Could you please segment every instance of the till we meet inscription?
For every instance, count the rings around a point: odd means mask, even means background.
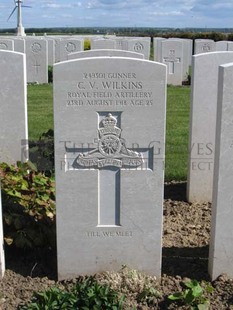
[[[60,279],[107,270],[119,270],[124,264],[142,271],[159,276],[161,265],[161,245],[164,153],[165,98],[166,76],[166,66],[143,60],[113,57],[74,60],[55,65],[54,74],[55,159],[56,169],[58,272]]]

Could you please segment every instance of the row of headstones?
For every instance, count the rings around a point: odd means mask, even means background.
[[[6,38],[5,37],[0,39],[0,50],[10,50],[27,54],[26,55],[27,67],[27,82],[48,83],[48,66],[58,62],[67,60],[71,54],[84,50],[84,38],[76,37],[69,38],[61,37],[36,37],[32,36],[24,39],[19,39],[18,37]],[[150,38],[120,38],[114,40],[110,39],[92,38],[91,36],[91,48],[94,49],[100,48],[111,49],[109,48],[135,52],[141,51],[139,52],[147,59],[149,59],[150,49]]]
[[[213,52],[218,51],[233,51],[233,42],[228,41],[224,41],[214,42],[213,40],[201,39],[196,39],[194,42],[194,52],[193,49],[193,40],[189,39],[178,39],[176,38],[166,39],[159,37],[153,38],[154,52],[154,60],[163,63],[167,64],[168,68],[168,84],[175,85],[182,85],[183,82],[188,80],[188,77],[190,73],[190,69],[192,66],[192,54],[197,55],[197,54]]]
[[[123,263],[151,274],[160,275],[161,265],[162,208],[163,204],[165,125],[166,101],[166,65],[129,57],[94,57],[68,61],[54,65],[54,116],[57,226],[58,270],[60,279],[107,270],[118,270]],[[233,61],[233,52],[217,52],[193,56],[192,112],[190,126],[190,141],[191,149],[188,193],[190,201],[211,201],[213,187],[214,189],[211,244],[210,249],[210,273],[214,279],[223,271],[232,276],[233,238],[231,202],[231,187],[233,167],[231,155],[233,143],[232,124],[232,97],[233,65],[222,66],[218,79],[219,66]],[[1,154],[0,161],[12,162],[19,161],[27,148],[26,55],[13,52],[1,51],[0,61],[1,79],[0,101],[1,105]],[[209,158],[211,154],[212,168],[210,172]]]
[[[28,52],[27,44],[31,46],[33,42],[32,40],[37,42],[42,40],[47,42],[48,46],[49,60],[49,65],[53,65],[53,64],[58,62],[67,60],[69,54],[74,52],[83,51],[84,49],[83,43],[85,38],[90,39],[91,49],[113,49],[130,51],[139,53],[143,53],[145,59],[149,59],[150,53],[150,37],[114,37],[104,38],[93,36],[89,37],[73,36],[72,37],[50,36],[37,37],[33,36],[28,36],[24,38],[14,37],[0,37],[0,49],[11,50],[24,53],[24,52]],[[38,52],[38,46],[37,49]]]
[[[48,83],[48,66],[58,62],[67,60],[75,57],[71,54],[84,50],[84,38],[76,37],[37,37],[32,36],[25,39],[21,39],[17,37],[0,38],[0,49],[9,50],[13,50],[19,52],[26,53],[27,65],[27,82]],[[193,41],[188,39],[174,39],[154,38],[154,60],[166,64],[168,68],[167,75],[168,84],[177,85],[182,85],[183,81],[187,81],[189,75],[191,64],[191,60],[193,48]],[[98,49],[100,55],[102,49],[131,51],[142,54],[148,61],[150,54],[150,38],[111,37],[107,39],[99,37],[90,37],[92,51]],[[194,54],[210,52],[217,50],[229,50],[233,49],[233,42],[222,41],[216,42],[212,40],[195,40],[194,49]],[[87,54],[86,57],[91,56]]]

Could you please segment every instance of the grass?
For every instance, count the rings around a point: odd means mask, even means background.
[[[42,84],[40,85],[28,85],[28,117],[29,139],[31,140],[38,139],[41,135],[41,134],[45,132],[49,129],[53,129],[53,101],[52,84]]]
[[[189,116],[189,109],[190,87],[185,86],[183,87],[179,87],[169,86],[167,93],[167,109],[166,140],[166,152],[165,175],[165,181],[178,180],[187,180],[188,147],[188,138]],[[41,135],[49,129],[53,129],[53,104],[52,85],[48,84],[42,85],[28,85],[28,112],[29,134],[30,140],[38,139]]]
[[[167,94],[167,110],[166,133],[166,146],[165,169],[165,181],[178,180],[187,180],[188,150],[188,137],[189,127],[190,87],[179,87],[169,86]]]

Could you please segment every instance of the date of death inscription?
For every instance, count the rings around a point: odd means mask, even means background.
[[[137,79],[136,73],[84,73],[82,80],[76,82],[75,88],[67,92],[66,105],[67,107],[98,106],[130,106],[134,107],[141,106],[153,106],[153,92],[148,89],[142,80]]]

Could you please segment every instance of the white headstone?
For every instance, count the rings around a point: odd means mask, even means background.
[[[231,279],[233,276],[233,215],[232,209],[233,195],[232,187],[233,181],[233,99],[233,63],[229,64],[220,66],[219,75],[218,101],[217,110],[217,116],[215,156],[213,192],[212,214],[211,235],[209,257],[209,270],[211,277],[213,280],[225,272]]]
[[[216,51],[216,44],[213,40],[205,39],[196,39],[194,43],[194,54],[207,53]]]
[[[25,161],[27,159],[23,153],[27,147],[28,132],[27,125],[27,100],[26,77],[26,62],[24,54],[8,51],[0,51],[0,72],[5,73],[0,75],[0,162],[6,162],[11,164],[21,160]]]
[[[228,49],[228,41],[220,41],[216,42],[216,51],[227,51]]]
[[[163,191],[164,173],[163,169],[166,98],[166,65],[131,58],[99,57],[67,61],[54,66],[54,99],[56,194],[57,222],[58,272],[59,279],[71,278],[81,274],[89,274],[109,270],[119,270],[123,264],[160,277],[161,267],[161,245]]]
[[[183,43],[182,41],[174,40],[166,40],[161,42],[162,54],[161,52],[162,58],[162,63],[166,64],[168,69],[167,70],[167,83],[173,85],[182,85],[183,77]]]
[[[83,40],[76,39],[70,38],[72,39],[64,39],[60,41],[60,61],[63,61],[68,60],[68,55],[71,53],[82,51],[84,50],[84,44]]]
[[[91,49],[115,49],[116,47],[116,42],[115,40],[107,39],[99,39],[95,40],[91,40]]]
[[[154,61],[158,62],[162,62],[162,57],[161,52],[162,54],[162,48],[161,43],[167,39],[159,37],[154,37],[153,39],[154,55]]]
[[[13,51],[14,49],[14,41],[10,39],[2,39],[1,37],[0,42],[0,50],[6,50]]]
[[[193,48],[193,40],[191,39],[183,39],[184,41],[188,46],[188,65],[191,66],[192,64]]]
[[[180,39],[183,43],[183,80],[187,80],[187,78],[189,74],[191,65],[192,65],[192,58],[193,44],[193,40],[189,39]]]
[[[4,243],[3,226],[3,222],[2,209],[1,192],[1,182],[0,185],[0,278],[1,280],[4,276],[5,270],[5,260],[4,247]]]
[[[228,41],[227,50],[229,51],[233,51],[233,42]]]
[[[14,37],[14,51],[16,52],[25,53],[25,41],[24,39],[20,39],[16,37]]]
[[[48,82],[48,44],[46,40],[44,39],[39,39],[27,38],[26,41],[26,49],[27,71],[27,82],[49,83]]]
[[[145,55],[134,52],[119,50],[112,50],[108,49],[106,50],[103,49],[99,50],[92,50],[74,53],[69,54],[68,57],[69,60],[73,59],[77,59],[91,57],[101,57],[105,56],[114,57],[114,56],[121,57],[126,57],[133,58],[144,59],[144,56]]]
[[[150,38],[148,39],[132,39],[128,41],[128,51],[130,51],[143,54],[145,59],[148,60],[149,60],[150,54]]]
[[[219,65],[233,61],[233,52],[212,52],[214,53],[202,54],[193,56],[192,77],[191,106],[189,145],[189,162],[188,171],[187,194],[188,201],[193,202],[212,201],[213,171],[216,123],[217,103],[218,73],[218,69]]]
[[[55,42],[55,63],[61,62],[60,61],[60,48],[61,38],[53,38]]]
[[[121,50],[126,50],[127,52],[128,48],[128,39],[123,37],[116,37],[115,39],[116,45],[116,49]]]
[[[47,39],[48,45],[48,65],[52,66],[55,62],[55,41],[52,39],[47,38],[46,41]]]
[[[171,38],[167,40],[168,39],[158,37],[154,37],[156,38],[153,38],[154,52],[154,61],[161,62],[163,62],[162,57],[162,42],[164,41],[175,42],[177,41],[182,42],[183,56],[183,79],[184,81],[187,77],[188,72],[189,74],[189,69],[191,65],[192,55],[193,45],[193,41],[190,39]],[[168,43],[171,44],[173,43]],[[172,50],[172,45],[171,48]]]
[[[183,70],[182,75],[182,81],[186,81],[187,80],[191,65],[192,55],[193,41],[189,39],[171,38],[165,41],[170,43],[166,45],[170,45],[170,50],[172,50],[173,46],[172,46],[174,43],[174,47],[175,51],[177,49],[177,45],[176,42],[180,42],[178,46],[179,46],[179,50],[182,46],[182,56],[183,54],[182,62],[182,66]],[[161,42],[163,41],[160,41],[159,44],[162,50],[162,46]],[[160,54],[161,56],[161,51]]]

